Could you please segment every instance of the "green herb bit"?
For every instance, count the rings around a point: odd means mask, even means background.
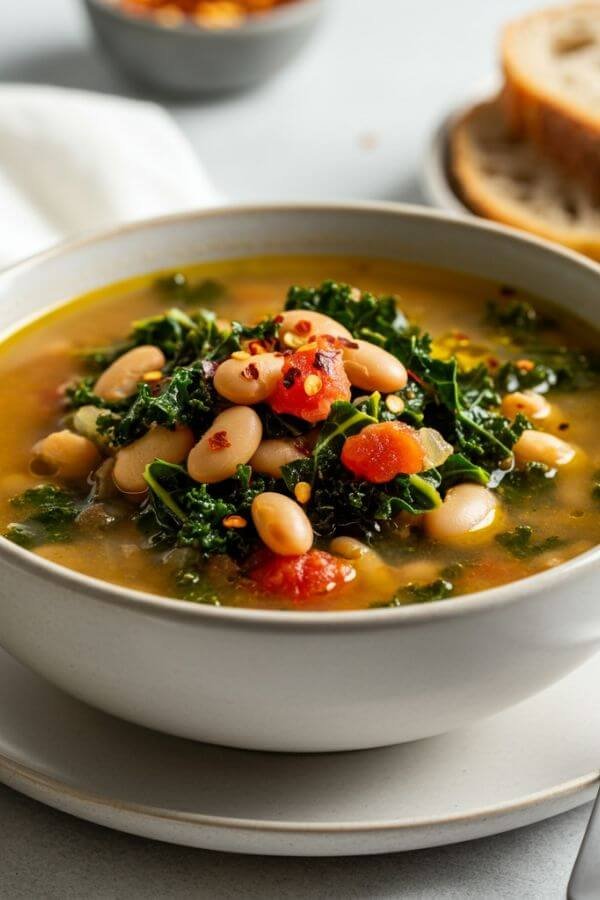
[[[49,543],[56,543],[70,540],[73,535],[73,526],[84,505],[84,501],[79,500],[73,495],[50,484],[44,484],[28,490],[11,501],[13,506],[31,514],[23,521],[9,524],[4,537],[29,549]]]
[[[179,302],[190,304],[207,304],[214,303],[222,299],[226,294],[226,286],[221,282],[211,278],[204,279],[197,283],[191,283],[183,273],[178,272],[171,275],[157,279],[155,285],[159,291]]]
[[[453,593],[454,587],[452,582],[444,578],[439,578],[429,584],[423,585],[410,584],[404,589],[406,594],[412,602],[419,603],[433,602],[447,598]]]
[[[448,598],[454,592],[454,587],[453,583],[445,578],[439,578],[426,585],[413,584],[409,584],[401,588],[396,594],[392,600],[384,604],[374,604],[375,607],[393,608],[403,606],[412,603],[426,603],[438,601]]]
[[[506,532],[496,535],[496,539],[501,546],[518,559],[528,559],[539,555],[547,551],[555,549],[565,542],[556,536],[551,536],[537,543],[533,541],[533,528],[528,525],[520,525],[510,532]]]
[[[552,320],[540,314],[530,302],[513,299],[503,303],[494,300],[487,303],[485,320],[486,324],[501,328],[510,332],[517,337],[539,331],[552,325]]]
[[[549,347],[534,344],[522,348],[521,354],[530,359],[534,365],[526,368],[518,366],[516,362],[507,362],[499,368],[496,377],[496,384],[499,391],[511,393],[518,390],[536,390],[543,393],[553,390],[579,390],[591,388],[597,383],[600,375],[600,359],[599,354],[562,347]]]
[[[499,494],[511,505],[534,507],[541,501],[550,499],[555,486],[555,471],[544,464],[537,462],[530,462],[522,469],[514,469],[507,474],[500,483],[497,489]]]
[[[221,606],[221,601],[213,586],[207,578],[194,569],[182,569],[176,574],[177,595],[179,599],[204,605]]]
[[[454,562],[445,567],[442,570],[440,574],[442,579],[453,581],[462,575],[467,567],[466,563],[460,562]]]
[[[68,408],[74,410],[84,406],[92,405],[101,408],[106,406],[105,402],[94,394],[94,387],[96,380],[96,376],[86,376],[73,384],[68,386],[66,390],[66,404]]]

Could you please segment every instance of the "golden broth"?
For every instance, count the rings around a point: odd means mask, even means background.
[[[301,605],[311,609],[356,609],[387,601],[399,586],[409,583],[427,583],[444,573],[454,581],[457,595],[515,580],[555,565],[596,545],[600,535],[599,503],[592,498],[592,474],[600,468],[600,451],[597,440],[600,391],[595,389],[550,395],[555,411],[543,428],[571,442],[579,451],[574,461],[558,473],[555,491],[524,507],[503,508],[499,530],[511,530],[521,523],[533,526],[537,539],[555,535],[563,543],[554,550],[523,560],[514,558],[487,532],[462,542],[458,548],[422,541],[409,548],[403,528],[386,537],[377,548],[390,566],[357,566],[358,576],[351,585]],[[29,472],[30,452],[35,442],[60,426],[64,416],[59,387],[83,372],[76,350],[113,343],[129,332],[131,321],[165,311],[165,296],[154,288],[155,275],[118,285],[70,303],[46,315],[7,340],[0,350],[0,408],[4,425],[0,442],[0,530],[19,517],[9,500],[42,480]],[[191,281],[211,277],[227,284],[227,297],[213,305],[219,317],[251,321],[282,308],[289,285],[296,283],[311,285],[330,278],[350,283],[377,294],[398,294],[400,309],[437,339],[440,348],[457,346],[454,331],[469,336],[468,354],[475,347],[500,359],[510,354],[504,338],[482,322],[486,301],[499,297],[499,286],[471,277],[384,261],[322,257],[274,257],[200,265],[185,270]],[[81,527],[72,542],[46,545],[35,550],[39,555],[80,572],[127,587],[169,596],[174,594],[174,567],[159,552],[142,549],[136,526],[129,519],[102,531]],[[220,587],[222,603],[269,608],[299,608],[295,603],[229,586]],[[549,340],[575,346],[599,346],[597,335],[590,343],[589,327],[560,312],[561,333],[549,334]],[[454,564],[465,564],[458,574]]]

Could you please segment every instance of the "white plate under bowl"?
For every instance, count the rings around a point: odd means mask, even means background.
[[[60,692],[0,650],[0,781],[36,799],[84,819],[130,833],[184,845],[244,853],[306,856],[371,854],[436,846],[498,833],[561,813],[591,799],[597,783],[600,755],[600,655],[555,686],[504,713],[462,731],[431,739],[377,750],[333,754],[293,755],[250,752],[199,744],[149,731],[103,714]]]
[[[465,215],[476,215],[461,199],[455,190],[449,170],[449,137],[455,122],[465,114],[474,105],[493,96],[498,90],[490,86],[486,91],[482,91],[468,101],[461,104],[449,112],[433,131],[424,152],[420,178],[422,192],[427,202],[433,207]]]

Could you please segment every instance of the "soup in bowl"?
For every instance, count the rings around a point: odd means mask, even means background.
[[[217,262],[109,287],[98,296],[73,301],[13,335],[0,352],[0,413],[12,426],[0,454],[3,531],[7,538],[53,561],[124,586],[204,604],[303,611],[365,609],[433,602],[510,582],[557,565],[595,546],[599,538],[597,416],[600,411],[600,341],[581,321],[510,285],[403,264],[357,258],[280,256]]]
[[[9,650],[67,690],[125,718],[186,736],[248,747],[291,750],[327,750],[371,746],[438,733],[518,701],[571,669],[597,649],[597,616],[593,595],[599,524],[596,419],[598,404],[597,268],[572,255],[497,228],[396,208],[316,208],[216,212],[140,226],[42,257],[4,275],[6,337],[0,347],[0,409],[11,424],[0,447],[3,579],[0,638]]]

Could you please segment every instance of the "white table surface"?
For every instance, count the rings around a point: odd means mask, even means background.
[[[169,106],[202,158],[217,188],[227,197],[243,201],[297,199],[352,198],[421,201],[417,174],[426,136],[445,109],[494,76],[499,23],[542,4],[536,0],[333,0],[322,30],[301,58],[271,83],[251,93],[219,100]],[[586,807],[533,827],[459,846],[382,857],[320,860],[248,858],[168,846],[112,832],[66,816],[0,787],[0,898],[198,898],[212,900],[223,898],[396,898],[552,900],[565,897],[566,884],[589,813]],[[93,47],[77,0],[20,0],[3,3],[0,37],[0,80],[48,83],[138,96],[137,89],[123,82]]]

